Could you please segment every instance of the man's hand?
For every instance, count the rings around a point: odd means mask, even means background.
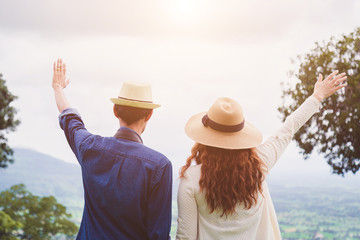
[[[69,84],[69,79],[66,79],[66,67],[65,63],[63,63],[62,59],[59,58],[57,61],[58,62],[54,62],[53,69],[53,77],[52,86],[54,89],[59,88],[63,89],[64,88]]]
[[[70,105],[67,100],[64,94],[63,89],[64,88],[69,84],[69,79],[66,79],[66,67],[65,63],[63,63],[62,59],[58,59],[56,63],[55,61],[53,69],[54,71],[53,75],[52,86],[54,90],[55,100],[56,100],[56,104],[60,113],[64,111],[66,109],[70,107]]]

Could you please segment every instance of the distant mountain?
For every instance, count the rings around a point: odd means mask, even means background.
[[[25,184],[29,191],[36,195],[45,196],[53,195],[62,204],[66,206],[69,211],[73,213],[73,217],[78,221],[80,220],[83,206],[83,190],[82,185],[81,170],[79,165],[66,162],[48,155],[30,149],[14,148],[14,156],[15,162],[11,164],[5,169],[0,169],[0,191],[7,189],[13,185],[21,183]]]

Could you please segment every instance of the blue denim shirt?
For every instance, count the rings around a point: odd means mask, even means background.
[[[81,118],[75,109],[67,108],[59,116],[60,125],[64,132],[71,148],[81,165],[83,182],[85,203],[83,216],[77,239],[169,239],[171,224],[172,182],[172,169],[171,162],[162,154],[153,150],[138,142],[112,137],[103,137],[94,135],[87,131]]]

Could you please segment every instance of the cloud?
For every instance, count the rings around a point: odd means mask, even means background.
[[[280,55],[272,56],[278,51],[262,45],[246,46],[211,43],[172,41],[159,41],[129,37],[92,37],[70,38],[63,41],[52,41],[32,35],[16,33],[12,35],[0,35],[1,43],[0,52],[4,53],[0,59],[1,72],[8,81],[9,89],[20,98],[13,104],[20,110],[19,115],[23,122],[16,132],[10,135],[11,142],[17,146],[26,146],[67,159],[74,159],[58,126],[56,109],[51,88],[51,78],[52,62],[60,52],[67,64],[71,81],[66,93],[72,105],[80,111],[89,130],[95,133],[107,136],[113,135],[119,125],[112,115],[112,105],[108,98],[116,96],[123,81],[133,80],[150,82],[153,86],[154,99],[163,106],[155,114],[144,136],[150,146],[173,155],[182,155],[186,143],[192,144],[183,133],[184,124],[191,115],[207,109],[217,97],[228,96],[242,102],[249,120],[253,119],[254,124],[266,129],[261,119],[257,117],[259,108],[264,107],[263,114],[273,115],[272,119],[279,122],[276,118],[276,101],[279,97],[278,92],[278,81],[283,74],[282,69],[275,67],[287,58],[281,59]],[[177,145],[165,140],[170,132],[181,142]],[[275,99],[271,105],[265,98]]]
[[[0,27],[4,30],[15,30],[36,32],[58,38],[67,35],[120,35],[174,38],[183,38],[224,41],[259,41],[260,38],[277,39],[285,34],[299,22],[307,23],[316,22],[334,27],[343,21],[344,15],[328,14],[339,9],[352,12],[357,3],[350,0],[342,1],[340,7],[338,1],[333,0],[325,2],[321,0],[309,1],[292,1],[280,0],[266,1],[262,0],[248,1],[241,1],[229,0],[225,1],[209,0],[155,0],[151,1],[99,0],[88,1],[82,0],[73,1],[54,0],[50,1],[36,0],[31,1],[14,0],[10,1],[1,1],[0,16]]]

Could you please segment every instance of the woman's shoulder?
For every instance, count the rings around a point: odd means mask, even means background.
[[[186,171],[187,173],[191,174],[201,172],[201,164],[195,164],[197,165],[193,165],[189,167]]]
[[[193,165],[188,168],[185,172],[185,177],[190,177],[191,179],[195,178],[199,178],[201,174],[201,164],[196,164],[198,165]]]
[[[183,178],[180,178],[180,186],[186,186],[187,189],[192,189],[192,193],[193,191],[195,192],[199,190],[199,185],[198,185],[201,175],[201,165],[195,165],[191,166],[185,171],[184,176]]]

